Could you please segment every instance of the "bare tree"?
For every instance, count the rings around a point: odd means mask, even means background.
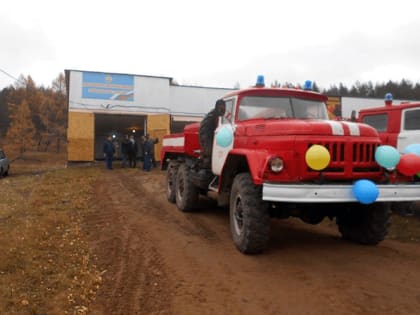
[[[32,142],[35,136],[35,132],[36,132],[34,124],[32,120],[32,115],[27,101],[23,100],[20,104],[17,105],[9,103],[10,121],[10,125],[7,132],[7,138],[9,143],[13,143],[19,146],[20,158],[26,150],[28,143]]]

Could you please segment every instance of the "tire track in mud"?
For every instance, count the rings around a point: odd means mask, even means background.
[[[420,273],[418,269],[420,251],[418,247],[387,241],[377,247],[365,247],[339,240],[336,230],[320,226],[307,226],[298,220],[272,221],[272,237],[269,250],[261,256],[248,256],[240,254],[234,247],[229,232],[228,215],[209,204],[196,213],[182,213],[166,200],[164,177],[160,172],[143,173],[138,170],[117,170],[110,172],[104,171],[103,176],[96,188],[96,202],[91,213],[86,218],[85,230],[90,233],[90,243],[98,259],[99,270],[106,270],[96,302],[90,306],[93,314],[313,314],[417,314],[420,306]]]
[[[199,207],[197,212],[189,213],[183,213],[178,210],[175,205],[172,205],[166,200],[165,185],[162,181],[162,175],[153,173],[139,174],[132,173],[130,174],[122,174],[125,188],[130,191],[133,195],[141,199],[143,196],[147,196],[147,207],[137,207],[138,212],[151,216],[152,218],[168,225],[168,228],[175,228],[180,232],[188,236],[196,236],[216,243],[220,240],[218,235],[214,229],[209,227],[199,216],[200,209],[210,207],[217,208],[216,204],[206,200]]]
[[[100,185],[96,189],[97,200],[108,195],[94,207],[105,215],[96,214],[97,219],[90,217],[91,226],[103,225],[100,233],[117,234],[109,243],[105,237],[97,246],[102,249],[102,265],[107,271],[104,275],[104,290],[98,293],[98,301],[92,306],[95,314],[108,313],[111,309],[113,314],[180,314],[177,310],[182,309],[181,314],[196,314],[197,310],[197,302],[206,309],[199,311],[203,314],[213,314],[220,313],[219,309],[229,302],[234,291],[216,276],[214,280],[210,271],[202,265],[211,264],[213,270],[221,268],[220,272],[226,272],[226,268],[216,257],[208,259],[209,251],[222,251],[227,242],[220,241],[217,233],[206,220],[198,217],[199,213],[181,213],[166,200],[161,174],[130,172],[108,173],[104,182],[112,181],[110,186]],[[118,226],[123,228],[119,231],[108,226]],[[227,281],[230,277],[229,273],[223,277]],[[209,298],[208,289],[213,292]],[[234,310],[235,306],[226,308]],[[236,310],[231,314],[239,314]],[[231,243],[228,248],[232,250]],[[130,273],[133,278],[129,278]]]
[[[93,207],[93,212],[86,216],[84,229],[88,232],[93,250],[97,258],[97,262],[103,273],[103,283],[98,293],[97,299],[91,307],[93,314],[170,314],[169,310],[171,302],[169,281],[166,275],[165,262],[155,248],[149,245],[154,242],[145,228],[140,224],[141,220],[131,220],[133,210],[143,202],[127,190],[126,185],[119,177],[104,173],[104,177],[96,184],[95,193],[97,202]]]
[[[174,204],[169,203],[166,199],[165,184],[161,173],[143,173],[139,175],[134,173],[123,173],[125,188],[134,195],[145,196],[146,203],[141,202],[135,210],[142,214],[142,218],[151,220],[150,225],[155,226],[155,231],[160,229],[159,235],[155,235],[155,239],[160,236],[166,238],[171,237],[173,241],[177,243],[176,247],[170,246],[168,249],[167,244],[160,244],[160,249],[167,254],[168,265],[174,262],[182,262],[182,265],[175,265],[178,270],[172,270],[172,277],[174,285],[172,292],[174,296],[193,304],[197,301],[204,306],[208,303],[209,298],[205,292],[206,288],[213,286],[217,291],[224,292],[223,295],[230,296],[230,289],[221,282],[213,283],[208,269],[203,267],[202,257],[207,257],[209,249],[220,250],[224,243],[220,238],[212,223],[200,217],[200,210],[215,211],[216,205],[203,199],[196,212],[184,213],[178,210]],[[203,314],[213,314],[211,306],[207,305],[207,311],[202,310]],[[218,301],[229,298],[216,294]],[[203,254],[197,254],[201,249]]]

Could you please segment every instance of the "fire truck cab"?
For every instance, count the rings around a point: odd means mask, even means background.
[[[385,105],[378,107],[362,109],[359,113],[358,121],[370,125],[376,129],[383,144],[394,146],[402,154],[404,150],[409,144],[420,143],[420,102],[405,102],[397,105],[392,103],[392,96],[389,92],[385,97]]]

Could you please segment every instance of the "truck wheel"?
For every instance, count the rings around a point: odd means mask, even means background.
[[[167,200],[172,203],[175,203],[176,199],[176,191],[175,187],[177,174],[177,167],[178,167],[177,163],[173,162],[169,162],[169,163],[166,175],[166,190]]]
[[[267,204],[262,199],[261,187],[254,185],[250,176],[248,173],[242,173],[237,175],[234,179],[230,197],[230,227],[233,240],[236,246],[242,253],[249,254],[254,254],[262,252],[266,247],[269,240],[270,222],[270,218]]]
[[[175,195],[175,199],[177,207],[182,211],[187,212],[192,211],[196,205],[198,200],[198,190],[196,186],[191,182],[190,176],[190,172],[188,166],[182,163],[179,167],[177,172],[175,190],[176,190]]]
[[[391,211],[390,210],[390,204],[378,202],[370,205],[365,205],[359,204],[350,206],[346,209],[342,209],[343,212],[338,214],[336,221],[343,238],[352,241],[368,245],[376,245],[384,239],[387,233]]]

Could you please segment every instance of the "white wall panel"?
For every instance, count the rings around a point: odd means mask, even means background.
[[[231,89],[197,87],[179,86],[171,86],[170,91],[170,110],[172,115],[203,116],[210,110],[214,108],[216,100],[233,90]]]
[[[213,88],[171,85],[170,86],[171,78],[161,77],[115,74],[110,73],[109,76],[119,76],[134,77],[134,82],[133,97],[130,101],[113,99],[99,99],[83,97],[83,93],[87,93],[83,89],[83,75],[84,71],[74,70],[69,70],[70,75],[69,96],[69,110],[84,110],[98,112],[129,113],[167,113],[172,115],[193,116],[202,116],[214,107],[215,101],[233,89]],[[105,75],[103,73],[86,71],[85,73],[92,74]]]

